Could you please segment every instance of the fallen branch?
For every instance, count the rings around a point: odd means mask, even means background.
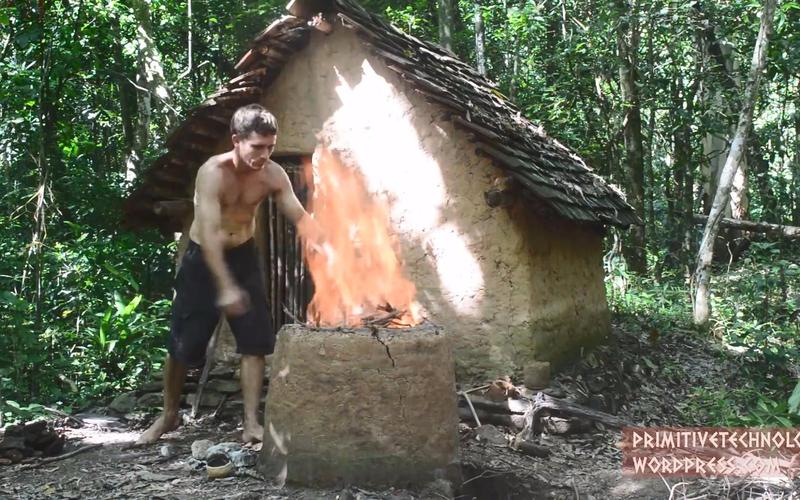
[[[57,456],[45,458],[38,462],[38,463],[26,465],[20,468],[19,470],[25,470],[37,467],[46,464],[72,457],[81,453],[89,451],[98,448],[102,447],[102,444],[98,443],[97,444],[93,444],[82,447],[67,453],[62,454]]]
[[[723,218],[720,223],[722,227],[752,232],[764,233],[789,239],[796,239],[800,238],[800,227],[796,226],[783,225],[764,222],[758,222],[728,218]],[[692,218],[696,224],[706,224],[707,220],[707,216],[699,214],[694,214]]]
[[[490,424],[511,429],[517,433],[524,428],[524,417],[521,415],[509,415],[493,413],[475,407],[475,411],[481,424]],[[473,423],[477,421],[468,407],[464,406],[458,408],[459,421],[466,423]]]
[[[541,417],[545,414],[563,417],[581,417],[597,421],[610,427],[619,428],[632,425],[628,422],[611,414],[591,409],[568,401],[557,399],[540,392],[535,396],[525,414],[525,425],[522,431],[517,435],[516,440],[529,440],[538,430]]]
[[[83,427],[84,423],[83,421],[64,412],[60,410],[48,407],[42,407],[42,409],[48,412],[52,413],[68,420],[74,423],[79,427]]]

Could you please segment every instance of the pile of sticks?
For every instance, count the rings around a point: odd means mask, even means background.
[[[409,327],[413,325],[401,323],[401,319],[407,314],[407,310],[395,309],[392,305],[387,302],[386,304],[377,307],[380,312],[363,317],[362,322],[363,326],[368,327],[384,328],[391,327]]]

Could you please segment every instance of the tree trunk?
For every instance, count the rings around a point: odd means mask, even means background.
[[[439,41],[441,46],[452,52],[452,38],[454,33],[455,13],[456,7],[455,0],[438,0],[438,17]]]
[[[792,223],[795,225],[800,225],[800,78],[798,81],[797,90],[795,100],[794,123],[795,141],[794,145],[795,147],[794,156],[792,164],[792,194],[793,200]]]
[[[619,75],[624,107],[623,129],[626,154],[625,163],[629,189],[633,206],[642,218],[646,218],[644,184],[643,144],[638,74],[639,24],[639,9],[638,0],[631,12],[625,0],[618,0],[617,5],[619,16],[619,22],[617,30],[617,44],[620,61]],[[625,253],[629,269],[640,274],[646,272],[646,239],[645,228],[646,224],[632,226],[630,233],[630,240]]]
[[[655,192],[655,176],[653,164],[654,156],[656,121],[656,105],[651,104],[649,111],[647,127],[647,155],[645,179],[647,181],[644,187],[646,198],[647,213],[643,216],[647,224],[645,234],[650,235],[651,243],[655,234],[656,219],[654,206]],[[648,28],[647,51],[647,70],[648,74],[654,74],[654,43],[653,45],[655,16],[651,12]]]
[[[486,76],[486,63],[485,40],[485,31],[482,7],[480,0],[475,0],[473,4],[474,6],[474,21],[475,43],[476,65],[479,74]]]
[[[136,147],[142,155],[148,146],[150,124],[153,117],[152,110],[154,102],[159,102],[165,122],[164,127],[168,130],[177,124],[177,118],[165,80],[159,52],[153,40],[150,16],[149,0],[132,0],[132,7],[137,23],[136,50],[138,63],[136,80],[137,94],[137,111],[138,117],[136,131]],[[131,181],[136,175],[136,170],[128,170],[126,177]],[[137,163],[142,158],[136,158]]]
[[[721,41],[717,36],[713,24],[707,19],[698,1],[693,7],[700,15],[704,27],[701,31],[702,42],[701,49],[712,71],[718,73],[724,86],[712,90],[709,105],[718,116],[734,116],[736,98],[741,92],[741,84],[738,77],[738,66],[734,53],[734,48],[731,44]],[[704,212],[709,214],[714,196],[717,190],[722,170],[729,153],[729,138],[736,133],[736,124],[731,122],[724,125],[731,131],[723,136],[713,132],[707,133],[703,141],[705,157],[708,163],[703,163],[704,191],[703,199]],[[747,218],[749,211],[749,203],[747,177],[747,154],[739,165],[733,181],[727,215],[736,218]]]
[[[751,127],[760,78],[766,63],[766,52],[773,23],[777,0],[765,0],[760,29],[752,58],[751,68],[742,102],[736,133],[731,144],[730,150],[721,174],[719,183],[704,232],[697,258],[697,266],[693,278],[695,290],[694,305],[694,324],[704,327],[708,325],[711,313],[710,294],[711,265],[713,259],[714,243],[720,228],[720,223],[725,214],[725,210],[729,203],[730,191],[746,147],[747,139]]]
[[[115,39],[113,68],[120,101],[120,114],[123,127],[123,133],[125,149],[123,153],[122,172],[126,177],[131,176],[135,173],[142,151],[138,144],[137,123],[137,97],[126,70],[127,66],[120,41],[121,37],[119,22],[117,18],[112,16],[110,20],[112,28],[117,35]]]
[[[32,299],[35,305],[35,324],[37,331],[41,324],[44,298],[42,291],[43,269],[43,257],[42,253],[46,234],[46,223],[48,203],[51,196],[50,185],[50,159],[48,155],[49,146],[52,141],[54,114],[54,107],[51,101],[50,79],[52,66],[52,41],[46,33],[45,20],[46,13],[42,7],[39,18],[46,38],[42,41],[40,59],[40,77],[38,97],[38,110],[39,132],[35,162],[38,168],[38,175],[36,195],[36,204],[34,210],[30,244],[28,250],[27,262],[22,276],[21,291],[25,291],[26,272],[30,264],[33,290]]]

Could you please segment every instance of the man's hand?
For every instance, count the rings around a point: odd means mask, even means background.
[[[221,310],[228,316],[238,316],[247,312],[250,307],[250,300],[247,292],[235,285],[231,285],[221,290],[217,303]]]

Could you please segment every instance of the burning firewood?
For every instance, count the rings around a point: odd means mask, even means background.
[[[400,323],[400,320],[407,314],[407,310],[402,310],[394,309],[388,302],[385,304],[377,307],[378,310],[383,311],[383,313],[377,313],[363,317],[362,320],[362,324],[367,327],[393,327],[412,326]]]

